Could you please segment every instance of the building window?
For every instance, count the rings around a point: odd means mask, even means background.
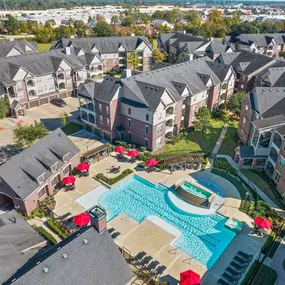
[[[116,59],[113,59],[113,64],[116,64],[117,60],[116,62]]]
[[[46,193],[46,186],[44,187],[38,191],[38,196],[39,198],[43,197]]]
[[[192,108],[192,114],[195,115],[196,110],[196,106],[195,104]]]
[[[128,139],[131,140],[132,139],[131,132],[128,132]]]
[[[99,116],[100,124],[103,124],[103,117],[101,115]]]
[[[160,147],[162,144],[162,137],[161,137],[157,139],[156,140],[156,148]]]
[[[109,106],[106,106],[106,114],[109,114]]]
[[[162,115],[161,111],[158,115],[158,120],[161,120],[162,119]]]
[[[69,156],[70,158],[69,153],[69,151],[67,154],[63,156],[63,160],[64,162],[68,162],[69,160]]]
[[[128,119],[128,127],[131,128],[131,119]]]
[[[149,133],[149,126],[145,126],[145,134],[148,135]]]
[[[241,84],[240,86],[240,90],[243,90],[244,88],[244,84]]]
[[[244,116],[243,118],[243,124],[247,123],[246,122],[246,118]]]
[[[279,163],[280,168],[283,168],[285,164],[285,158],[282,156],[280,156]]]
[[[163,128],[162,124],[158,126],[157,125],[156,132],[157,136],[158,135],[162,133],[162,128]]]
[[[43,173],[42,175],[37,178],[39,179],[37,179],[39,184],[43,183],[45,180],[45,176]]]
[[[99,103],[99,110],[101,113],[102,109],[102,105],[103,104]]]
[[[128,114],[131,115],[131,108],[128,108]]]
[[[149,114],[146,114],[146,121],[149,121]]]
[[[106,122],[108,127],[110,125],[110,121],[107,117]]]
[[[274,180],[278,183],[280,179],[280,174],[277,170],[274,177]]]

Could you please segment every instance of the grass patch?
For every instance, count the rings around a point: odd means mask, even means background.
[[[282,229],[275,241],[270,251],[268,256],[271,258],[273,258],[277,250],[285,235],[285,229]]]
[[[224,122],[220,120],[211,120],[212,126],[211,133],[209,134],[204,134],[206,133],[200,131],[196,131],[188,132],[187,135],[177,142],[178,143],[172,144],[167,144],[166,147],[166,153],[168,152],[179,151],[200,152],[202,151],[207,154],[211,153],[218,139],[224,125]]]
[[[228,127],[227,132],[225,136],[219,151],[219,154],[230,155],[233,159],[235,155],[235,150],[238,145],[237,141],[235,137],[237,132],[238,122],[234,122],[234,124]]]
[[[62,131],[67,135],[71,135],[84,129],[84,127],[80,125],[73,122],[71,122],[66,125],[62,127]]]
[[[263,246],[263,253],[267,254],[271,247],[274,240],[276,236],[276,233],[272,231],[271,232],[266,241],[264,245]]]
[[[41,52],[50,50],[51,46],[52,48],[52,43],[38,43],[38,51]]]
[[[241,170],[244,175],[248,178],[258,187],[276,204],[282,209],[285,209],[285,204],[281,196],[273,183],[267,176],[265,173],[256,171],[243,169],[244,170]]]
[[[255,285],[274,285],[275,282],[277,278],[277,274],[276,271],[269,267],[263,264],[262,264],[259,270],[252,283],[250,284]],[[245,277],[241,283],[241,285],[247,285],[249,281],[254,273],[256,269],[259,264],[260,263],[256,260],[252,265]]]

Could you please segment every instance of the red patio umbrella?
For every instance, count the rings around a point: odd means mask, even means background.
[[[125,152],[126,150],[127,149],[122,146],[119,146],[117,147],[113,150],[117,153],[121,154]]]
[[[195,272],[191,270],[187,270],[189,271],[181,272],[180,275],[180,285],[200,285],[200,275]]]
[[[89,214],[82,212],[84,213],[79,214],[75,216],[74,217],[74,221],[73,221],[76,225],[81,227],[82,226],[89,224],[90,220],[90,218]]]
[[[270,229],[272,225],[272,224],[268,219],[260,217],[256,217],[254,220],[255,224],[259,227],[261,228]]]
[[[74,183],[76,179],[74,176],[68,176],[66,177],[62,180],[62,184],[67,185]]]
[[[139,152],[136,150],[132,150],[128,152],[128,156],[133,157],[135,157],[139,156]]]
[[[156,166],[158,163],[159,162],[155,159],[151,159],[147,160],[145,164],[148,166]]]
[[[87,171],[90,167],[91,166],[87,163],[82,163],[78,165],[77,168],[79,171]]]

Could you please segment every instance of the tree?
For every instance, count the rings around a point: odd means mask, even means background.
[[[242,106],[242,102],[244,98],[246,95],[246,93],[242,91],[239,91],[232,95],[231,95],[228,101],[227,107],[238,116],[240,115],[240,113]]]
[[[128,64],[135,70],[138,69],[139,65],[140,65],[141,61],[137,53],[136,52],[132,52],[128,55],[127,60]]]
[[[86,29],[87,31],[85,23],[81,20],[75,20],[73,24],[76,31],[77,38],[78,37],[85,37],[86,35]]]
[[[36,122],[35,120],[34,124],[25,125],[25,126],[20,125],[14,128],[14,137],[13,137],[16,144],[21,147],[28,147],[32,145],[36,142],[36,140],[40,139],[47,135],[48,132],[46,128],[42,122]]]
[[[119,16],[117,15],[113,15],[111,18],[111,24],[114,25],[118,25],[120,22]]]
[[[202,20],[201,16],[200,15],[199,11],[193,10],[194,11],[189,11],[189,13],[187,13],[184,17],[184,18],[188,23],[189,21],[189,25],[190,27],[194,27],[196,28],[201,26]]]
[[[28,33],[28,26],[26,22],[24,21],[23,20],[20,24],[20,31],[23,33]]]
[[[9,103],[7,98],[6,97],[4,98],[0,98],[0,119],[1,119],[5,118],[9,111]]]
[[[164,19],[164,12],[160,11],[161,10],[157,10],[153,13],[152,18],[153,19]]]
[[[234,25],[231,27],[232,32],[240,34],[252,34],[259,33],[259,29],[252,24],[252,23],[246,21],[240,24]]]
[[[204,132],[210,132],[211,124],[211,113],[209,109],[205,106],[199,108],[198,112],[195,113],[195,120],[194,124],[196,129],[201,131]]]
[[[54,30],[51,28],[45,27],[43,28],[37,28],[34,32],[35,36],[35,40],[40,43],[50,43],[53,39],[54,41]]]
[[[63,125],[66,125],[67,123],[68,118],[68,114],[66,113],[64,113],[61,118],[61,121]]]
[[[183,31],[185,27],[182,23],[178,22],[174,24],[174,30],[177,31]]]
[[[93,27],[93,32],[95,37],[106,37],[111,36],[111,30],[107,22],[105,21],[100,21],[96,23],[94,29]]]
[[[129,27],[133,25],[134,23],[134,18],[131,16],[127,16],[124,18],[123,19],[121,23],[122,26],[127,26]]]
[[[19,21],[16,18],[9,14],[8,17],[7,21],[5,23],[5,27],[9,34],[16,35],[19,33],[20,25]]]
[[[156,48],[156,49],[153,50],[153,56],[154,60],[157,64],[157,62],[162,62],[166,59],[167,55],[165,52],[161,52],[161,50]]]

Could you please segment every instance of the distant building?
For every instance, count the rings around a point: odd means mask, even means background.
[[[33,145],[0,166],[0,205],[9,204],[18,211],[24,214],[30,215],[33,210],[38,207],[38,201],[43,200],[46,196],[52,195],[57,184],[66,176],[70,175],[72,170],[80,163],[79,150],[73,143],[64,133],[61,129],[57,129],[40,140]]]
[[[36,256],[25,266],[24,266],[3,285],[13,284],[18,285],[26,284],[33,285],[80,285],[125,285],[130,284],[134,274],[107,230],[99,234],[94,227],[90,226],[77,231],[67,238],[40,255]]]
[[[0,58],[3,57],[8,57],[26,54],[30,54],[36,52],[37,52],[37,42],[31,42],[24,40],[20,40],[22,41],[8,41],[0,42]]]
[[[174,25],[169,23],[165,20],[159,19],[155,19],[149,24],[153,27],[157,27],[156,28],[159,26],[166,26],[171,29],[175,28],[174,27]]]
[[[273,57],[278,57],[280,52],[281,51],[285,51],[285,33],[279,33],[273,34],[243,34],[227,36],[222,40],[226,43],[234,45],[236,50],[249,50],[258,53]]]
[[[15,209],[4,214],[0,215],[0,283],[2,284],[6,281],[13,275],[36,254],[38,253],[40,249],[44,247],[47,243],[25,220],[19,216]]]
[[[195,119],[195,114],[201,106],[208,106],[211,111],[225,103],[227,99],[233,92],[235,77],[232,66],[215,63],[206,57],[192,61],[170,66],[162,63],[159,69],[149,72],[139,74],[119,80],[111,77],[106,77],[102,83],[95,82],[84,84],[77,94],[80,99],[80,116],[87,129],[109,140],[118,139],[144,146],[151,150],[155,150],[164,145],[166,141],[179,132],[181,126],[190,127]]]
[[[285,191],[285,112],[285,89],[278,87],[256,87],[253,91],[248,93],[243,102],[238,129],[238,133],[245,146],[241,146],[236,149],[235,161],[241,168],[263,169],[276,185],[280,194],[284,195]]]

